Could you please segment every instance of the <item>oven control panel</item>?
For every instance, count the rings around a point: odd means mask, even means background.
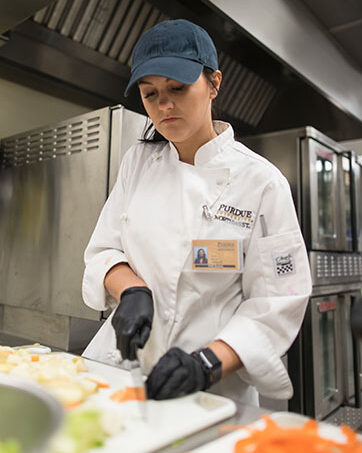
[[[312,250],[309,254],[310,263],[312,275],[313,285],[336,284],[340,284],[350,282],[362,282],[362,254],[356,253],[317,252]]]

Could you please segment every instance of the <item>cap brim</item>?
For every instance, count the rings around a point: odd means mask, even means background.
[[[132,74],[123,96],[127,97],[132,86],[143,77],[148,76],[161,76],[181,82],[181,83],[190,84],[194,83],[200,76],[204,66],[201,63],[188,59],[177,57],[157,57],[147,61],[137,67]]]

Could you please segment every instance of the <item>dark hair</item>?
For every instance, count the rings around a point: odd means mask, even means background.
[[[142,134],[142,138],[138,141],[145,143],[153,143],[164,142],[168,141],[163,135],[158,132],[148,116],[147,119],[144,130]],[[203,73],[211,85],[216,89],[217,93],[219,91],[214,82],[212,75],[215,71],[210,68],[204,66]],[[213,101],[212,108],[212,119],[215,120],[217,116],[217,111]]]

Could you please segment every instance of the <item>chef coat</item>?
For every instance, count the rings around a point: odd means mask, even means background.
[[[117,263],[126,262],[152,291],[154,303],[154,317],[150,337],[140,355],[142,368],[147,374],[165,352],[175,345],[189,353],[216,340],[222,340],[234,350],[243,364],[242,368],[213,386],[213,391],[246,403],[257,403],[257,392],[272,398],[286,399],[292,397],[292,388],[289,377],[280,358],[288,349],[295,338],[301,325],[311,288],[311,280],[307,254],[299,226],[288,182],[276,167],[235,140],[231,125],[221,122],[213,122],[217,137],[200,147],[195,154],[194,166],[180,161],[178,151],[171,142],[139,143],[130,148],[122,161],[116,183],[102,211],[85,253],[85,270],[83,282],[83,297],[86,304],[97,310],[105,310],[116,305],[104,287],[104,279],[108,270]],[[238,241],[242,261],[239,271],[196,271],[192,269],[192,239],[230,239]],[[116,349],[116,338],[111,322],[111,314],[82,355],[111,364],[112,351]]]

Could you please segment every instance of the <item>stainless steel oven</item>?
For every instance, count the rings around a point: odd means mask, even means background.
[[[351,164],[346,148],[310,126],[301,128],[242,138],[243,143],[275,164],[287,178],[291,186],[293,196],[299,219],[308,249],[316,251],[335,251],[348,252],[352,250],[351,186]]]
[[[341,318],[342,302],[338,294],[311,298],[303,327],[303,371],[305,388],[309,391],[305,393],[305,413],[318,419],[323,419],[334,410],[340,406],[343,400],[343,388],[341,334]]]
[[[82,300],[81,285],[84,268],[83,254],[105,201],[115,181],[120,163],[126,150],[140,138],[146,123],[145,116],[126,110],[121,106],[113,106],[94,111],[63,121],[1,139],[0,152],[0,334],[5,333],[31,341],[38,341],[58,348],[79,352],[90,340],[101,324],[100,313],[87,307]]]
[[[313,284],[313,290],[301,331],[287,354],[288,369],[294,388],[294,397],[285,404],[288,410],[298,412],[321,419],[328,419],[337,415],[338,423],[343,422],[355,427],[361,426],[359,363],[360,344],[352,338],[350,323],[350,309],[357,301],[362,285],[361,208],[361,163],[351,151],[311,127],[269,133],[241,139],[244,144],[276,165],[289,181],[297,213],[309,254]],[[277,407],[274,401],[266,407],[273,409]],[[350,413],[355,418],[350,423]]]
[[[362,154],[358,155],[351,151],[350,154],[351,158],[352,174],[352,185],[353,205],[355,213],[355,233],[354,250],[362,254]]]
[[[341,344],[343,352],[342,357],[343,383],[343,399],[345,404],[360,407],[361,403],[361,378],[360,349],[360,339],[353,336],[351,330],[351,317],[362,309],[361,291],[354,291],[343,295],[342,311],[341,316],[341,331],[342,333]]]
[[[339,285],[315,288],[314,293],[309,302],[304,321],[300,332],[294,343],[288,352],[288,369],[294,388],[294,394],[284,409],[304,414],[336,424],[345,423],[357,429],[362,423],[361,398],[361,383],[360,378],[361,368],[360,353],[361,355],[360,342],[353,338],[351,331],[351,308],[357,304],[361,304],[361,293],[358,289],[359,283],[352,283],[348,285]]]

